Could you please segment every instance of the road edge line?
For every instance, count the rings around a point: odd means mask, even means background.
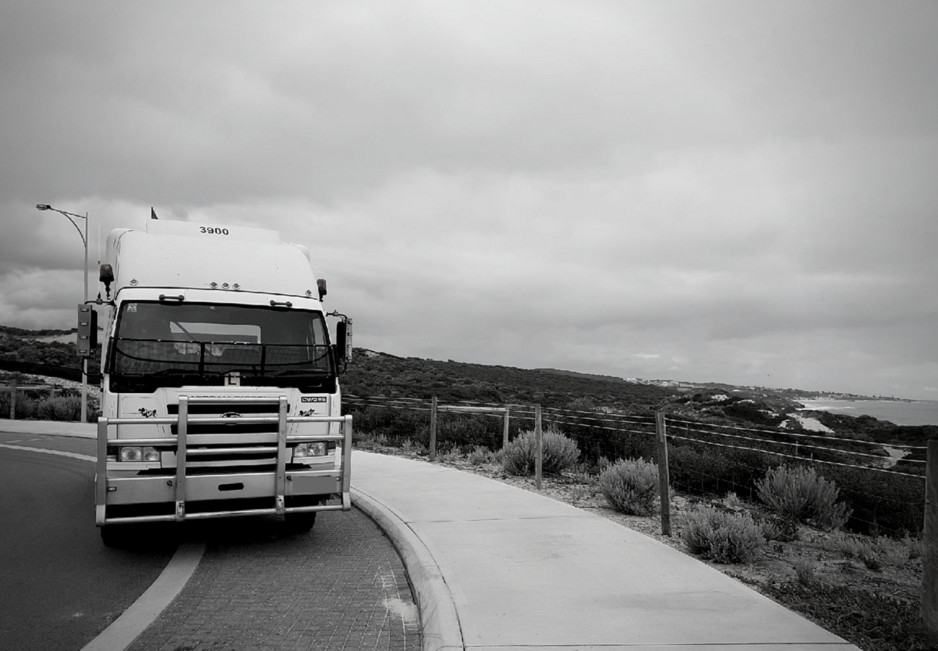
[[[95,457],[78,453],[42,448],[37,448],[28,446],[12,444],[0,443],[0,448],[18,450],[48,454],[92,462],[96,461]]]
[[[151,624],[179,594],[192,576],[200,561],[205,549],[205,544],[185,544],[179,547],[167,566],[148,589],[122,614],[94,639],[81,649],[84,651],[112,651],[116,649],[125,649]]]
[[[205,549],[205,544],[186,544],[179,547],[170,561],[158,577],[140,597],[102,632],[86,645],[82,647],[82,651],[113,651],[117,649],[126,649],[162,612],[175,599],[185,586],[199,564]],[[0,443],[0,447],[5,448],[48,454],[93,462],[97,460],[92,456],[56,450]]]

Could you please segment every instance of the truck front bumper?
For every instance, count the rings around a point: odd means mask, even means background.
[[[254,515],[299,513],[328,510],[350,510],[351,416],[335,417],[286,417],[286,398],[279,399],[279,432],[277,436],[277,461],[275,470],[222,472],[187,474],[188,422],[211,419],[188,419],[187,400],[181,397],[179,416],[162,419],[98,419],[98,451],[96,485],[96,525],[101,526],[122,523],[172,521]],[[164,423],[179,424],[175,443],[176,467],[172,474],[128,474],[108,472],[107,447],[119,446],[166,445],[166,439],[108,439],[108,427],[114,425],[152,425]],[[286,468],[287,444],[313,441],[335,442],[340,446],[336,464],[325,467]],[[286,436],[287,422],[342,422],[342,435],[322,435]],[[193,435],[192,442],[206,442],[206,435]]]

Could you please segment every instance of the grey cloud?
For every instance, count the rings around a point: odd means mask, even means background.
[[[937,56],[935,6],[792,2],[772,6],[733,1],[652,3],[594,2],[375,2],[368,5],[218,2],[145,4],[13,2],[0,7],[1,148],[0,199],[6,233],[0,241],[0,324],[70,327],[82,250],[70,226],[31,207],[40,201],[92,215],[92,267],[112,226],[143,226],[153,204],[161,217],[269,226],[312,249],[315,270],[330,279],[329,305],[355,315],[361,345],[402,354],[635,375],[795,383],[834,388],[935,385],[935,353],[927,334],[936,314],[936,188],[932,178],[938,155],[938,89],[932,79]]]

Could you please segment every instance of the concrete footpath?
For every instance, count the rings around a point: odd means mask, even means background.
[[[419,606],[424,649],[507,650],[533,649],[670,649],[837,650],[857,648],[716,570],[653,539],[591,513],[498,481],[422,461],[358,451],[352,457],[353,503],[376,521],[393,541],[403,560]],[[46,424],[33,421],[22,425],[24,431],[94,438],[93,425]]]
[[[787,649],[855,649],[852,645],[714,569],[655,540],[603,518],[546,497],[490,479],[425,462],[357,451],[353,457],[353,483],[361,505],[383,511],[379,521],[402,551],[421,609],[425,649],[604,649]]]

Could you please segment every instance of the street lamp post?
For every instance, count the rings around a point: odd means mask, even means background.
[[[88,214],[82,215],[77,214],[55,208],[47,204],[37,204],[36,208],[41,211],[46,211],[51,210],[65,216],[77,230],[82,240],[84,251],[83,283],[84,287],[84,302],[88,302]],[[81,417],[81,423],[87,422],[88,386],[88,358],[83,356],[82,363]],[[84,220],[84,232],[79,226],[75,219]]]

